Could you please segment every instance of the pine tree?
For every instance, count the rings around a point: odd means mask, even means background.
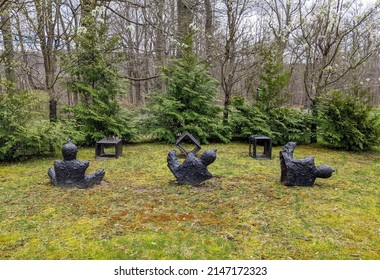
[[[175,59],[172,64],[162,70],[163,76],[167,83],[167,91],[155,94],[152,99],[151,110],[152,116],[148,119],[150,130],[156,139],[174,143],[178,135],[185,131],[189,132],[199,139],[203,143],[207,143],[211,140],[216,140],[226,142],[229,140],[229,133],[227,128],[221,123],[221,107],[216,105],[216,98],[218,93],[216,81],[211,76],[208,72],[209,68],[208,64],[200,60],[198,56],[193,52],[193,37],[196,31],[191,29],[180,44],[181,52],[181,56]]]
[[[78,96],[79,102],[68,110],[72,112],[76,121],[86,135],[85,144],[91,145],[97,140],[111,136],[117,136],[129,140],[135,136],[134,129],[131,124],[122,108],[118,105],[117,98],[123,93],[123,80],[118,74],[115,66],[119,58],[119,40],[117,36],[108,37],[108,30],[103,13],[102,9],[98,7],[88,16],[82,21],[83,25],[78,31],[78,35],[76,39],[78,47],[74,56],[67,60],[66,69],[70,76],[67,85],[69,92]]]
[[[281,56],[276,55],[276,51],[271,48],[266,48],[261,54],[264,60],[263,65],[263,69],[259,77],[260,81],[257,92],[256,98],[256,102],[259,107],[265,111],[270,111],[271,109],[278,108],[288,101],[290,97],[291,97],[289,93],[284,92],[285,87],[289,84],[291,77],[290,71],[284,70],[283,62],[280,60]]]

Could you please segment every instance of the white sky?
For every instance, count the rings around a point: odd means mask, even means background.
[[[376,2],[378,0],[359,0],[359,2],[372,4]]]

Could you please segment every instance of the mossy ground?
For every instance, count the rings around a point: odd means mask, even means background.
[[[296,147],[295,158],[313,155],[317,164],[329,164],[337,170],[330,179],[317,179],[315,187],[285,187],[279,182],[280,168],[278,153],[282,147],[274,147],[273,160],[257,160],[248,156],[248,145],[242,143],[220,144],[203,146],[201,152],[208,148],[218,147],[217,160],[208,168],[215,177],[198,187],[178,186],[166,165],[166,156],[172,145],[146,143],[124,146],[123,157],[118,159],[94,160],[94,149],[80,149],[78,159],[90,159],[89,173],[101,167],[106,170],[105,182],[101,185],[90,189],[63,189],[52,186],[47,175],[48,168],[52,166],[54,158],[36,159],[20,163],[0,165],[0,259],[264,259],[380,259],[380,152],[354,153],[331,150],[312,145]]]

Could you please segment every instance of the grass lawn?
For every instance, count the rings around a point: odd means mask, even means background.
[[[218,147],[217,160],[208,168],[215,177],[199,187],[179,186],[175,184],[174,177],[166,166],[166,155],[173,145],[149,144],[124,145],[123,156],[118,159],[94,160],[94,149],[80,149],[78,159],[90,159],[89,174],[100,168],[105,168],[105,181],[102,185],[88,189],[63,189],[52,186],[47,175],[48,168],[52,166],[54,158],[36,159],[20,163],[0,165],[0,259],[346,259],[380,259],[380,152],[352,153],[330,150],[315,145],[297,146],[294,155],[295,159],[313,155],[317,164],[328,164],[337,170],[330,179],[317,179],[315,187],[285,187],[279,182],[280,168],[278,153],[282,147],[274,147],[273,160],[256,160],[248,156],[248,144],[236,143],[203,146],[201,152],[208,148]]]

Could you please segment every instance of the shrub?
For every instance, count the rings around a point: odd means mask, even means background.
[[[338,90],[330,92],[327,96],[320,100],[319,107],[320,119],[319,117],[320,135],[323,140],[335,147],[351,151],[361,151],[370,149],[373,146],[379,145],[380,141],[380,117],[375,114],[370,114],[373,108],[369,105],[366,92],[356,90],[351,93],[345,93]]]
[[[274,136],[273,140],[273,144],[278,145],[283,145],[290,141],[293,141],[302,144],[310,143],[311,133],[311,128],[312,116],[308,113],[297,109],[281,108],[276,108],[268,112],[269,122],[270,128]]]
[[[269,125],[269,119],[267,115],[263,112],[256,106],[248,102],[241,96],[235,96],[232,101],[232,109],[230,121],[230,125],[233,137],[233,138],[242,140],[246,140],[251,135],[265,135],[269,137],[273,137],[274,135]]]
[[[60,148],[64,141],[70,138],[76,140],[81,138],[81,134],[75,131],[71,124],[60,122],[50,123],[46,115],[47,110],[43,107],[46,103],[46,99],[43,94],[30,92],[15,92],[8,95],[0,95],[0,161],[10,161],[21,160],[33,156],[45,155],[53,153]]]
[[[85,26],[81,27],[80,31],[76,39],[79,46],[73,56],[67,59],[65,67],[70,77],[67,83],[67,87],[69,92],[78,96],[80,100],[75,106],[65,108],[67,111],[72,113],[73,117],[77,124],[81,126],[82,130],[85,135],[84,142],[78,144],[87,145],[92,145],[99,139],[111,136],[117,136],[127,140],[132,140],[136,138],[137,134],[132,120],[125,110],[120,107],[117,100],[120,95],[124,92],[123,85],[123,79],[119,76],[115,65],[120,59],[121,52],[119,52],[120,45],[118,36],[108,37],[107,33],[108,29],[103,17],[104,15],[98,10],[94,10],[94,13],[84,19]]]
[[[282,107],[291,97],[291,94],[285,91],[291,79],[291,73],[289,70],[285,70],[281,55],[276,50],[276,48],[272,46],[269,46],[259,53],[263,60],[262,69],[259,78],[260,82],[257,90],[257,94],[252,96],[255,97],[256,105],[260,107],[264,111],[268,112],[273,109]]]
[[[163,70],[163,75],[167,83],[167,91],[154,94],[149,105],[150,114],[147,119],[146,126],[155,139],[171,143],[175,142],[178,135],[185,131],[189,132],[199,139],[203,143],[216,140],[224,142],[229,141],[229,135],[228,128],[222,125],[221,108],[216,105],[216,97],[218,93],[216,82],[208,73],[209,65],[199,60],[198,56],[193,52],[192,39],[195,31],[191,31],[185,37],[184,42],[181,44],[183,48],[181,57],[174,60],[173,63]]]
[[[234,138],[239,139],[247,139],[251,135],[263,135],[271,137],[274,145],[283,145],[290,141],[294,141],[300,143],[309,143],[311,134],[310,129],[311,116],[309,114],[296,109],[280,108],[273,109],[267,112],[255,105],[247,101],[242,97],[234,97],[232,104],[234,109],[231,114],[230,124],[232,132]]]

